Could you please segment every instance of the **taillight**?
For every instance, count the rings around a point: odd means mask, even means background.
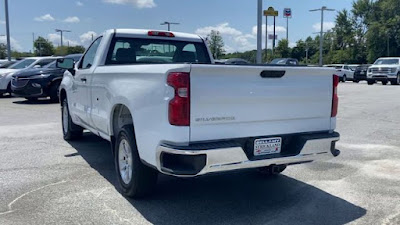
[[[338,108],[338,104],[339,100],[337,91],[339,82],[339,76],[335,75],[333,75],[333,89],[332,106],[331,117],[335,117],[337,116]]]
[[[169,103],[169,121],[171,125],[180,126],[190,126],[190,74],[181,72],[173,72],[168,75],[167,84],[174,88],[174,97]]]
[[[171,32],[155,31],[148,31],[148,36],[154,36],[169,37],[175,37],[175,35]]]

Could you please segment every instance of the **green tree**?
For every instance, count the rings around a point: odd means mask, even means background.
[[[35,55],[40,56],[50,56],[54,54],[54,47],[52,43],[48,41],[44,38],[40,36],[35,40],[34,44],[35,50]]]
[[[58,46],[60,47],[55,48],[54,54],[58,56],[62,56],[70,54],[75,54],[82,53],[86,50],[85,49],[83,46],[73,46],[67,47],[69,46],[62,46],[64,47]]]
[[[213,55],[215,59],[217,59],[225,53],[224,46],[224,42],[222,37],[219,32],[219,31],[212,30],[210,34],[208,36],[208,41],[211,52]]]
[[[7,52],[6,45],[2,43],[0,43],[0,59],[5,59],[7,56]]]
[[[278,46],[276,48],[275,58],[279,57],[283,58],[287,58],[291,57],[291,49],[289,48],[289,44],[287,39],[283,39],[278,42]]]

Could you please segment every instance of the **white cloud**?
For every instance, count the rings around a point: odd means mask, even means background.
[[[92,42],[92,38],[96,38],[97,37],[97,33],[93,31],[89,31],[85,33],[84,32],[81,36],[80,34],[80,40],[82,44],[87,45],[91,43]]]
[[[330,30],[335,27],[335,23],[333,22],[325,22],[323,23],[324,27],[323,31],[325,32],[329,30]],[[314,31],[319,32],[320,32],[321,28],[321,23],[319,22],[320,23],[315,23],[313,26]]]
[[[80,19],[78,17],[74,16],[72,17],[67,17],[67,18],[63,20],[63,22],[68,23],[79,23],[80,21]]]
[[[202,36],[206,36],[211,33],[212,30],[218,31],[221,35],[242,35],[242,32],[237,30],[236,29],[229,26],[229,23],[224,23],[214,26],[209,26],[197,29],[195,32],[195,33],[200,35]]]
[[[11,47],[12,50],[21,51],[24,49],[22,47],[17,40],[12,37],[10,37]],[[0,36],[0,43],[5,44],[7,44],[7,41],[6,36]]]
[[[275,32],[278,34],[282,34],[286,33],[286,28],[282,26],[276,26],[275,28]],[[273,32],[274,26],[272,25],[268,25],[268,32],[269,34],[273,34]],[[266,30],[266,26],[264,23],[262,26],[262,34],[265,39]],[[252,31],[252,35],[256,36],[257,34],[257,26],[253,26]],[[279,39],[279,36],[278,37]]]
[[[104,0],[102,1],[106,3],[117,4],[123,5],[127,4],[131,4],[138,8],[152,8],[157,6],[154,1],[155,0]]]
[[[34,20],[40,22],[50,21],[54,21],[55,20],[54,17],[53,18],[50,14],[46,14],[44,15],[39,17],[35,17]]]
[[[61,37],[60,34],[56,33],[52,33],[48,34],[48,41],[52,42],[54,46],[59,46],[61,41]],[[80,44],[76,41],[71,40],[63,36],[63,44],[64,46],[68,46],[69,43],[69,46],[76,46]]]
[[[76,4],[78,6],[83,6],[84,5],[83,2],[79,1],[77,1]]]
[[[224,40],[225,44],[225,50],[229,53],[238,51],[242,52],[256,49],[257,30],[257,26],[252,27],[251,33],[245,33],[237,29],[230,26],[229,23],[222,23],[215,26],[209,26],[196,29],[195,33],[202,36],[207,36],[212,30],[219,31]],[[286,28],[280,26],[276,26],[276,33],[282,35],[282,38],[286,32]],[[273,26],[269,24],[268,28],[268,32],[272,34],[273,30]],[[263,36],[265,39],[265,31],[266,27],[264,23],[263,28]],[[264,40],[263,43],[264,45]]]

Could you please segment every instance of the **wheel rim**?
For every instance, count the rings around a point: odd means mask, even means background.
[[[63,124],[63,129],[65,135],[68,131],[68,118],[69,116],[68,109],[65,103],[64,102],[63,109],[63,118],[62,116]]]
[[[347,78],[346,80],[346,76],[343,76],[343,82],[346,82]]]
[[[398,74],[397,79],[397,84],[400,84],[400,76]]]
[[[121,178],[125,184],[129,184],[132,178],[132,153],[131,148],[128,141],[126,139],[122,139],[120,142],[119,147],[118,164],[119,162],[119,170]]]

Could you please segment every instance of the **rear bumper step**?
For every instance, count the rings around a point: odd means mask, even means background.
[[[242,169],[263,167],[273,165],[289,165],[305,163],[320,160],[325,160],[339,155],[340,151],[335,148],[335,144],[340,138],[339,133],[328,133],[322,134],[318,134],[296,135],[292,144],[288,145],[288,148],[295,149],[295,151],[287,150],[290,154],[283,156],[267,156],[263,158],[258,158],[249,156],[249,152],[245,144],[240,144],[240,142],[230,141],[226,141],[220,142],[220,148],[218,142],[210,143],[204,143],[197,145],[183,147],[167,145],[162,145],[158,147],[157,154],[157,169],[161,172],[165,174],[181,177],[192,177],[217,172],[221,172]],[[251,142],[253,139],[249,139]]]

